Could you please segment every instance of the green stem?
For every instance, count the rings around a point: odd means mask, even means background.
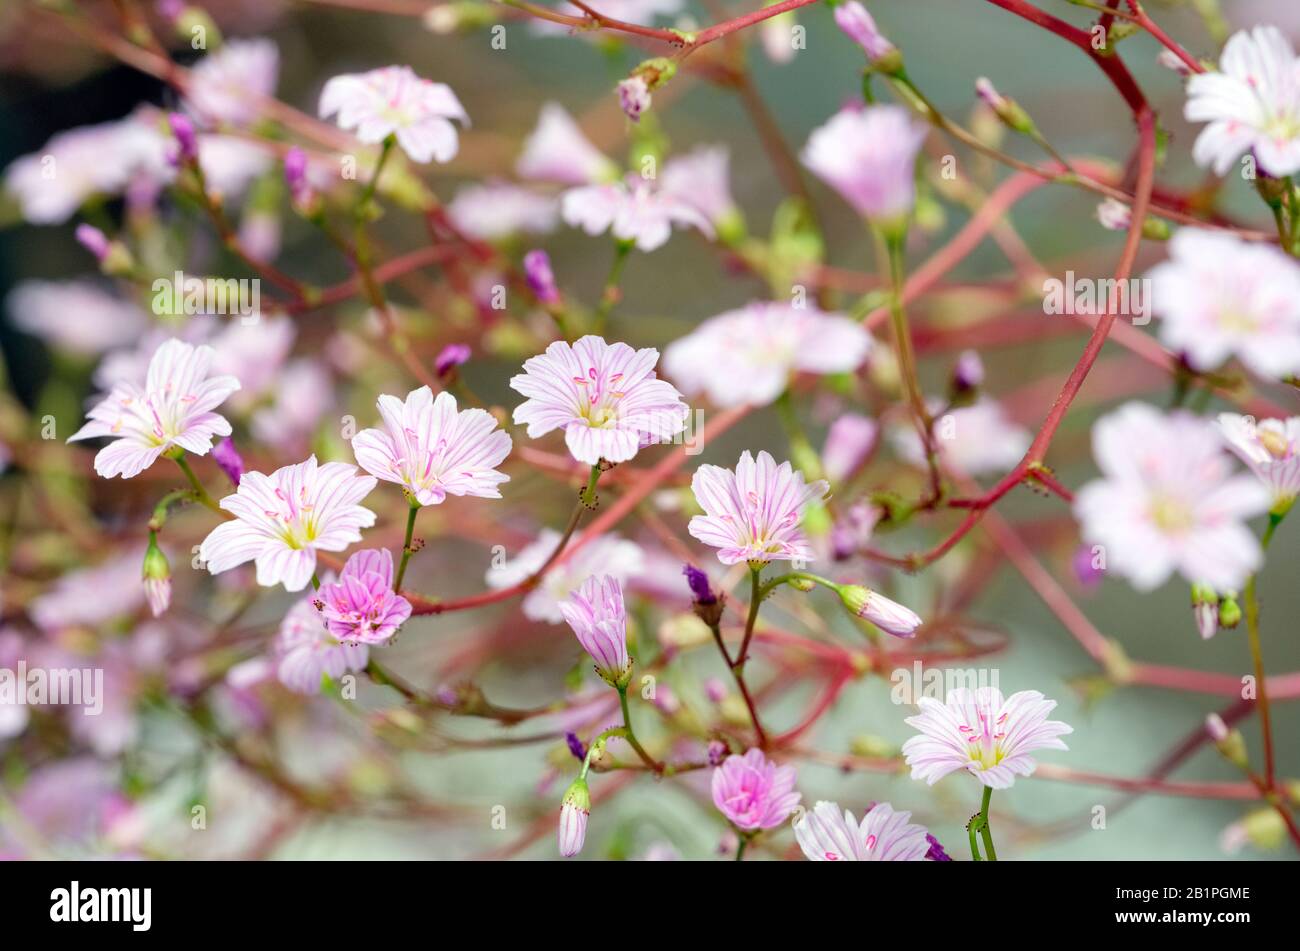
[[[209,494],[199,481],[183,455],[173,457],[187,478],[198,501],[211,510],[227,517],[225,512]]]
[[[1275,759],[1271,721],[1271,710],[1267,690],[1259,627],[1259,617],[1260,611],[1257,592],[1258,573],[1251,575],[1244,589],[1244,610],[1256,684],[1258,705],[1265,757],[1265,782],[1269,790],[1275,789]],[[1261,539],[1261,548],[1266,551],[1285,513],[1271,513],[1268,525]]]
[[[997,861],[997,855],[995,850],[988,816],[993,788],[985,785],[980,815],[982,819],[980,831],[983,840],[986,857],[990,861]]]
[[[740,835],[735,860],[738,862],[743,861],[743,857],[750,840],[748,836],[744,835]]]
[[[414,529],[418,512],[420,508],[419,504],[412,502],[409,507],[401,559],[394,583],[394,592],[400,592],[409,560],[413,552],[412,546]]]
[[[838,594],[841,587],[838,583],[819,575],[803,571],[793,571],[773,578],[764,583],[759,590],[760,597],[765,598],[776,588],[783,584],[796,580],[806,580],[827,588]]]
[[[573,511],[557,546],[540,568],[539,568],[522,583],[525,588],[531,588],[541,579],[563,552],[579,524],[583,513],[589,508],[595,508],[597,504],[596,487],[601,471],[601,465],[597,464],[592,467],[586,487],[580,491],[579,500]]]
[[[619,297],[619,287],[626,262],[634,245],[633,241],[618,241],[616,245],[615,256],[603,290],[601,299],[594,316],[593,325],[593,332],[599,334],[603,333],[606,322]]]
[[[647,767],[656,773],[662,774],[664,767],[647,752],[636,737],[631,722],[629,706],[627,695],[627,687],[623,686],[618,689],[625,733],[624,737]]]
[[[755,628],[760,605],[763,595],[761,580],[761,567],[751,566],[751,592],[750,605],[743,639],[733,669],[743,672],[743,668],[748,656],[748,650]]]
[[[968,828],[969,843],[972,855],[973,861],[983,861],[978,848],[977,831],[975,827],[975,822],[970,822]]]

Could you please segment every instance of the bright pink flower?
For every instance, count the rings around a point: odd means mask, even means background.
[[[280,468],[268,476],[257,471],[244,472],[236,493],[222,499],[219,506],[237,516],[214,529],[200,545],[200,557],[214,575],[254,559],[258,585],[271,586],[282,583],[289,592],[303,589],[316,571],[316,550],[340,551],[361,540],[360,529],[374,525],[375,513],[357,504],[376,487],[376,478],[357,475],[356,466],[333,461],[319,466],[313,454],[305,462]]]
[[[812,811],[806,812],[794,822],[796,840],[810,861],[920,861],[925,859],[930,849],[927,830],[921,826],[910,823],[911,813],[907,811],[895,811],[889,803],[881,802],[870,808],[859,824],[849,810],[842,810],[837,803],[818,801]]]
[[[929,127],[916,120],[902,106],[847,107],[812,133],[802,155],[805,165],[840,194],[860,215],[884,225],[909,215],[915,202],[915,166],[917,157]]]
[[[592,466],[600,461],[623,462],[632,459],[641,447],[670,440],[684,429],[689,410],[674,387],[657,377],[654,369],[660,353],[652,347],[636,350],[624,343],[607,344],[601,336],[587,335],[571,345],[561,340],[550,344],[544,354],[529,359],[524,365],[524,373],[510,379],[510,386],[528,399],[514,410],[514,423],[527,425],[527,436],[535,439],[557,428],[563,428],[567,447],[574,459]]]
[[[175,339],[162,344],[151,360],[143,389],[131,383],[118,383],[109,395],[89,412],[89,421],[69,441],[106,436],[115,439],[95,456],[95,471],[106,479],[117,475],[129,479],[153,464],[162,453],[174,447],[202,456],[211,449],[213,436],[230,436],[232,426],[213,410],[241,386],[233,376],[207,377],[215,354],[209,346],[193,347]]]
[[[537,126],[525,141],[523,153],[516,164],[516,173],[522,178],[574,186],[593,184],[617,179],[618,167],[592,144],[569,113],[557,103],[548,102],[541,109]]]
[[[337,582],[321,586],[318,593],[321,613],[329,632],[342,644],[380,644],[392,638],[411,613],[411,603],[393,590],[393,559],[388,549],[365,549],[349,557]]]
[[[966,769],[988,786],[997,789],[1013,786],[1016,775],[1029,776],[1037,764],[1028,754],[1038,749],[1069,749],[1058,737],[1074,732],[1065,722],[1046,719],[1057,704],[1036,691],[1020,691],[1005,699],[997,687],[981,687],[976,690],[961,688],[950,691],[945,704],[927,696],[919,699],[920,714],[904,721],[922,733],[906,741],[902,748],[906,763],[912,767],[912,778],[932,784],[955,770]]]
[[[596,670],[605,681],[616,686],[626,686],[632,670],[632,663],[627,652],[626,633],[626,615],[621,585],[616,578],[606,576],[596,577],[592,576],[567,600],[560,603],[560,610],[582,646],[595,662]]]
[[[792,373],[803,372],[822,374],[853,371],[862,364],[871,348],[871,335],[847,317],[780,302],[754,302],[707,319],[692,332],[669,345],[664,354],[664,369],[690,397],[705,392],[716,405],[727,407],[745,404],[770,405],[787,388]]]
[[[787,560],[812,561],[814,556],[800,527],[803,511],[809,503],[825,496],[830,486],[823,480],[806,485],[803,475],[786,462],[778,466],[770,454],[761,450],[756,462],[747,449],[741,456],[734,471],[711,465],[700,465],[692,478],[692,492],[705,514],[693,517],[688,524],[688,532],[700,541],[719,549],[718,558],[725,564]]]
[[[458,135],[453,119],[469,125],[469,117],[450,86],[420,78],[409,67],[395,65],[359,74],[347,74],[334,77],[325,84],[317,111],[323,119],[335,114],[340,128],[354,131],[362,143],[376,144],[393,134],[398,144],[414,162],[423,164],[434,160],[445,163],[453,159],[458,150]]]
[[[798,774],[793,766],[778,766],[767,759],[761,751],[752,748],[742,756],[734,755],[727,758],[714,771],[712,778],[712,796],[715,805],[731,823],[745,832],[773,828],[783,823],[799,803],[802,795],[794,789]]]
[[[633,242],[638,249],[649,253],[669,241],[673,225],[694,227],[711,239],[714,234],[713,224],[692,204],[638,177],[630,176],[627,181],[581,187],[569,190],[562,197],[561,211],[564,221],[571,226],[580,227],[591,236],[610,231],[618,241]]]
[[[1262,550],[1245,520],[1265,512],[1272,502],[1268,489],[1254,476],[1235,471],[1214,424],[1181,411],[1167,415],[1146,404],[1130,403],[1098,420],[1093,429],[1093,453],[1103,478],[1084,485],[1077,494],[1074,509],[1084,540],[1104,547],[1108,569],[1125,576],[1140,591],[1150,591],[1163,583],[1176,571],[1191,583],[1202,582],[1217,590],[1238,589],[1262,561]]]
[[[510,478],[496,470],[513,448],[510,436],[497,428],[496,419],[484,410],[473,408],[458,412],[455,397],[443,390],[435,399],[428,386],[410,392],[404,402],[391,395],[379,396],[378,407],[386,429],[367,429],[355,435],[351,443],[358,463],[375,477],[401,485],[421,505],[441,504],[448,495],[500,498],[499,485]]]
[[[336,680],[346,672],[363,670],[370,656],[367,644],[342,644],[330,634],[315,604],[317,596],[313,593],[296,603],[284,617],[272,649],[276,662],[277,678],[289,689],[302,694],[314,694],[320,692],[323,674]],[[327,584],[333,580],[327,577]]]

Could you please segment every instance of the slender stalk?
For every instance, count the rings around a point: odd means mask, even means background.
[[[663,764],[653,758],[644,748],[636,737],[631,722],[629,705],[627,697],[627,689],[624,685],[618,689],[625,733],[624,737],[646,766],[658,774],[662,774],[664,769]]]
[[[188,480],[194,493],[196,499],[207,508],[226,517],[226,513],[210,495],[199,481],[197,477],[182,454],[174,457],[176,461]]]
[[[992,837],[991,829],[988,816],[993,788],[985,785],[980,815],[982,820],[980,830],[983,841],[986,856],[988,861],[997,861],[997,856]]]
[[[743,861],[743,857],[749,842],[749,837],[745,835],[740,835],[739,838],[735,860],[738,862]]]
[[[413,534],[417,516],[421,506],[412,500],[409,507],[401,559],[394,583],[394,591],[400,592],[409,560],[413,552]]]
[[[722,641],[720,631],[715,631],[715,639],[727,662],[737,686],[748,709],[760,750],[768,747],[768,738],[761,724],[756,705],[744,677],[744,666],[747,659],[749,647],[755,629],[759,608],[763,595],[761,567],[751,567],[751,591],[750,604],[744,636],[734,662],[729,656]]]
[[[619,299],[622,274],[634,243],[630,241],[619,240],[616,244],[615,255],[602,294],[601,299],[593,318],[593,332],[600,334],[604,332],[604,328],[611,311]]]
[[[983,861],[982,857],[979,852],[977,834],[974,822],[970,822],[967,827],[971,852],[973,861]]]
[[[545,574],[562,553],[576,530],[584,512],[590,508],[595,508],[597,504],[596,487],[602,470],[599,464],[592,466],[586,486],[579,494],[579,500],[573,511],[557,546],[541,567],[526,579],[522,585],[527,589],[533,587]]]
[[[1256,683],[1258,705],[1265,757],[1265,784],[1270,791],[1276,788],[1275,759],[1270,708],[1263,660],[1259,627],[1259,609],[1256,572],[1247,581],[1243,596],[1245,603],[1244,610]],[[1274,513],[1270,515],[1269,523],[1261,539],[1261,547],[1266,550],[1284,515]]]

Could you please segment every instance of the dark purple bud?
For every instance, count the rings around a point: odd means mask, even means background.
[[[560,299],[548,255],[544,250],[534,249],[525,254],[523,260],[525,279],[530,289],[541,303],[548,306],[558,303]]]
[[[435,360],[435,372],[440,379],[444,379],[452,373],[455,369],[469,360],[471,356],[471,350],[468,345],[460,344],[450,344],[443,348]]]
[[[587,749],[574,732],[567,732],[565,736],[568,747],[573,756],[580,761],[584,761],[587,754]]]
[[[925,858],[932,861],[952,861],[951,857],[947,854],[943,847],[933,835],[927,833],[926,838],[930,846]]]
[[[214,459],[233,484],[238,488],[244,469],[244,463],[231,438],[227,436],[217,444],[212,451]]]
[[[176,163],[196,160],[198,155],[197,135],[192,121],[185,115],[178,113],[170,113],[169,118],[169,124],[178,144],[178,151],[176,155]]]
[[[707,750],[707,757],[709,765],[715,767],[720,766],[728,754],[729,750],[726,744],[719,740],[712,740],[708,743]]]
[[[977,389],[983,384],[985,375],[982,361],[978,353],[972,350],[966,350],[959,357],[954,369],[953,378],[954,387],[959,391],[965,392]]]
[[[690,564],[685,564],[682,572],[686,577],[696,603],[708,605],[716,603],[717,599],[711,590],[707,574],[703,571]]]

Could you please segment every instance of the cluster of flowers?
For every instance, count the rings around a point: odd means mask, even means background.
[[[262,676],[306,695],[350,672],[373,669],[372,649],[389,646],[424,601],[403,586],[417,512],[457,496],[500,500],[514,441],[496,415],[427,386],[376,400],[380,424],[350,437],[351,463],[295,453],[301,461],[261,473],[245,465],[226,411],[253,411],[252,433],[267,443],[304,448],[329,403],[330,379],[316,366],[284,367],[294,336],[287,318],[261,320],[255,331],[198,325],[175,334],[144,326],[142,314],[88,284],[32,284],[10,299],[20,325],[86,354],[108,353],[94,377],[103,392],[69,441],[107,439],[92,464],[102,478],[136,478],[165,458],[191,481],[189,500],[211,501],[185,459],[212,454],[234,490],[209,506],[221,520],[199,545],[199,560],[213,576],[253,563],[257,585],[307,593],[283,618],[274,643],[231,675],[244,685]],[[1146,592],[1178,575],[1192,586],[1197,631],[1205,638],[1238,622],[1237,596],[1264,563],[1264,545],[1247,523],[1268,512],[1275,528],[1300,492],[1300,417],[1264,419],[1223,412],[1215,420],[1133,401],[1100,417],[1091,434],[1099,478],[1083,487],[1072,501],[1084,544],[1103,546],[1111,570]],[[510,419],[533,440],[559,432],[570,457],[591,472],[585,505],[605,472],[685,433],[695,398],[721,408],[769,406],[787,400],[796,377],[857,373],[880,347],[859,319],[799,302],[762,299],[709,318],[660,352],[590,335],[553,341],[508,382],[522,398]],[[30,223],[64,223],[93,196],[124,195],[131,207],[144,207],[192,173],[204,195],[228,203],[279,161],[294,207],[309,218],[336,178],[328,162],[293,146],[279,154],[230,130],[250,127],[277,83],[278,51],[267,41],[231,41],[196,65],[183,108],[168,115],[146,107],[117,122],[68,132],[10,166],[4,180]],[[734,672],[742,668],[760,602],[775,586],[833,591],[852,615],[899,639],[915,637],[924,620],[907,606],[861,584],[835,581],[802,570],[830,549],[840,561],[864,549],[885,512],[876,502],[854,501],[838,514],[825,546],[806,529],[809,518],[870,459],[880,438],[880,423],[860,413],[837,417],[813,467],[745,449],[733,468],[699,464],[689,483],[695,507],[685,530],[727,566],[745,566],[753,576],[755,600],[740,655],[728,657],[707,572],[687,566],[697,612],[713,629]],[[658,250],[681,227],[738,248],[746,226],[729,189],[727,151],[707,146],[669,160],[657,176],[628,174],[590,142],[561,105],[546,104],[516,163],[517,181],[464,187],[446,209],[459,232],[484,242],[568,226],[615,239],[620,254]],[[1167,260],[1149,271],[1161,340],[1193,375],[1217,374],[1233,359],[1264,382],[1300,378],[1300,264],[1286,251],[1218,229],[1187,226],[1172,236]],[[656,773],[666,768],[643,750],[628,719],[627,692],[633,674],[624,586],[642,567],[639,547],[608,533],[556,565],[569,536],[546,529],[488,584],[525,591],[522,609],[530,618],[568,624],[602,680],[619,693],[624,719],[576,751],[583,767],[563,797],[558,838],[565,857],[582,850],[592,805],[586,777],[608,741],[624,741]],[[868,804],[860,816],[829,801],[803,811],[795,767],[774,762],[754,714],[758,745],[741,752],[715,741],[708,750],[713,801],[744,845],[791,820],[798,847],[811,861],[948,859],[937,838],[887,802]],[[1300,61],[1278,30],[1263,28],[1231,38],[1217,70],[1188,78],[1187,119],[1206,123],[1192,156],[1222,175],[1247,152],[1273,181],[1300,172]],[[1033,773],[1036,749],[1064,749],[1071,726],[1048,717],[1056,705],[1039,692],[979,688],[921,700],[902,754],[914,778],[930,784],[964,769],[992,791]],[[916,162],[929,128],[902,105],[848,105],[810,134],[800,160],[891,245],[900,245],[916,206]],[[453,160],[469,115],[451,88],[398,65],[328,80],[317,113],[364,142],[420,164]],[[1033,437],[984,391],[981,359],[969,350],[958,360],[948,398],[922,396],[916,413],[950,418],[951,439],[891,420],[889,438],[902,461],[957,477],[1007,473],[1023,460]],[[363,504],[381,481],[399,486],[410,512],[404,549],[356,548],[378,516]],[[901,55],[856,0],[835,5],[835,21],[885,76],[901,74]],[[142,590],[155,617],[171,607],[170,566],[156,539],[167,509],[160,505],[145,551]],[[545,250],[521,255],[523,277],[538,305],[561,314],[563,298]],[[135,267],[125,243],[83,224],[77,236],[109,275],[125,276]],[[645,65],[618,87],[628,118],[640,119],[668,73]],[[279,239],[253,214],[241,224],[239,239],[256,259],[274,258]],[[1014,130],[1034,129],[1024,111],[982,79],[978,96]],[[470,357],[460,345],[439,358],[440,379]],[[1104,224],[1128,228],[1127,209],[1112,202],[1100,212]],[[791,572],[759,583],[764,569],[791,561]],[[988,796],[971,837],[988,831]],[[60,170],[54,179],[42,172],[49,156]]]

